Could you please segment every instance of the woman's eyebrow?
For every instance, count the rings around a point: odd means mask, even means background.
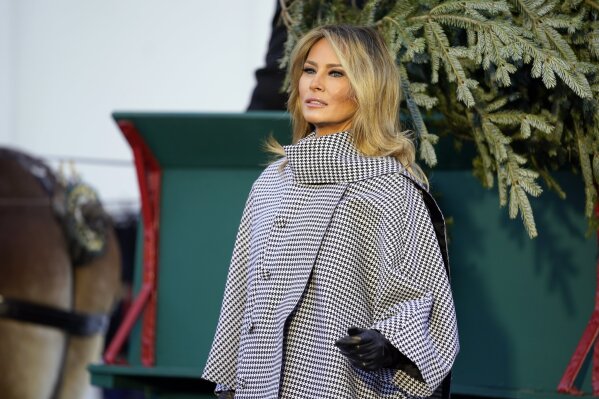
[[[325,65],[327,68],[336,67],[342,67],[342,65],[340,64],[327,64]],[[306,60],[306,63],[310,64],[314,66],[318,66],[319,65],[315,62],[310,60]]]

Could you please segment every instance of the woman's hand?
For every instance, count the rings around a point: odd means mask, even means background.
[[[374,371],[383,368],[394,368],[401,369],[413,378],[423,381],[421,374],[416,365],[389,342],[378,330],[370,329],[364,329],[356,327],[351,327],[347,330],[349,335],[337,340],[335,344],[348,359],[352,365],[363,370],[370,371]]]
[[[377,370],[381,368],[389,368],[394,367],[399,357],[399,352],[379,331],[371,329],[364,329],[356,327],[350,327],[348,330],[348,335],[336,341],[335,344],[354,366],[364,370],[371,371]]]

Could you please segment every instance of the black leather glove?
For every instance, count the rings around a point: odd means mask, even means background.
[[[351,327],[347,330],[349,335],[336,341],[336,345],[354,366],[367,371],[373,371],[383,368],[392,368],[401,369],[411,377],[420,381],[424,381],[419,369],[416,365],[389,342],[378,330]]]
[[[336,341],[335,344],[354,366],[367,371],[373,371],[382,368],[392,368],[396,367],[401,354],[379,331],[371,329],[364,329],[356,327],[350,327],[348,330],[348,335]]]
[[[233,399],[234,397],[235,391],[233,390],[228,390],[224,391],[216,392],[216,395],[218,399]]]
[[[337,340],[335,344],[355,367],[368,371],[373,371],[383,368],[394,368],[402,370],[413,378],[420,381],[424,381],[419,369],[411,360],[404,355],[387,340],[378,330],[370,329],[364,329],[356,327],[351,327],[347,330],[349,335]]]

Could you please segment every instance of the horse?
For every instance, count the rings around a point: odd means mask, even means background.
[[[80,399],[88,388],[90,377],[86,368],[88,364],[99,360],[107,325],[108,315],[116,304],[121,292],[121,257],[116,235],[109,218],[92,190],[78,179],[69,182],[54,173],[44,162],[23,152],[0,147],[0,396],[4,399]]]

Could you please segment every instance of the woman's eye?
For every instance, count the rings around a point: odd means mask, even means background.
[[[330,76],[335,77],[342,77],[345,75],[342,72],[338,71],[331,71],[330,74]]]
[[[306,67],[303,69],[304,73],[311,74],[315,73],[315,72],[314,68],[310,67]]]

